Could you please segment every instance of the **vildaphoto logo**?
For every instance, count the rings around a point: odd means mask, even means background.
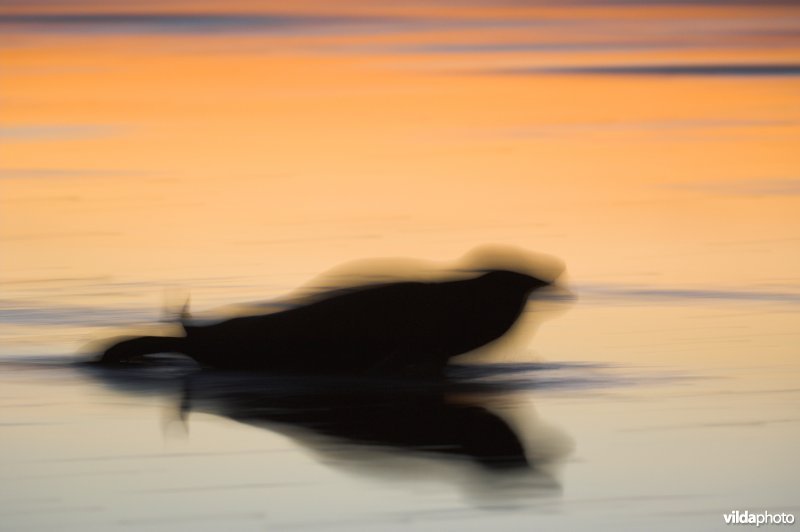
[[[787,513],[770,513],[766,511],[758,513],[751,512],[747,510],[743,511],[735,510],[731,512],[723,515],[724,520],[726,524],[754,525],[758,527],[762,525],[793,525],[795,521],[795,514]]]

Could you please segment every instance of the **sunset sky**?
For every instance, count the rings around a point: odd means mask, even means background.
[[[800,258],[800,81],[800,9],[793,2],[657,1],[587,0],[563,3],[455,1],[401,2],[90,2],[4,1],[0,13],[3,112],[0,116],[3,258],[0,275],[5,281],[88,276],[157,280],[252,274],[290,286],[345,260],[392,255],[449,260],[480,244],[498,241],[563,257],[575,281],[768,289],[798,289]]]

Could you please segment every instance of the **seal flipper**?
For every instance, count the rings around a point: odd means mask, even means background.
[[[98,360],[99,364],[114,365],[141,361],[146,355],[162,353],[177,353],[186,354],[186,339],[181,337],[142,336],[122,340],[112,345],[104,351]]]

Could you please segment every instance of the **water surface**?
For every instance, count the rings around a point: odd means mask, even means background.
[[[5,2],[0,10],[1,55],[0,172],[0,528],[10,530],[398,529],[711,530],[724,528],[722,514],[735,510],[798,512],[798,331],[800,224],[798,219],[800,11],[792,2],[677,1],[489,2],[234,2],[36,2]],[[531,341],[493,352],[492,365],[467,378],[492,381],[493,387],[411,396],[448,419],[461,416],[510,430],[523,445],[528,466],[500,472],[473,457],[399,442],[366,443],[329,419],[310,420],[305,413],[330,402],[284,381],[252,382],[210,375],[197,376],[192,407],[184,406],[186,368],[128,373],[91,372],[72,363],[90,342],[131,330],[158,330],[189,293],[198,314],[231,304],[269,301],[350,260],[377,257],[402,257],[446,263],[485,243],[509,244],[562,257],[569,269],[565,281],[579,300],[541,323]],[[389,417],[410,405],[385,397]],[[291,397],[303,399],[299,411],[284,404]],[[297,416],[276,423],[275,410]]]

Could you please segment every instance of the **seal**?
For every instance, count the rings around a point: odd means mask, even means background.
[[[274,313],[238,317],[207,325],[191,325],[182,319],[184,336],[144,336],[126,339],[112,345],[98,358],[101,364],[121,364],[140,361],[148,355],[159,353],[180,353],[192,358],[203,366],[225,369],[315,373],[374,373],[439,376],[450,358],[473,350],[498,339],[511,329],[522,313],[531,293],[552,283],[525,273],[500,269],[477,272],[472,277],[426,282],[398,282],[359,286],[323,293],[307,304]]]

